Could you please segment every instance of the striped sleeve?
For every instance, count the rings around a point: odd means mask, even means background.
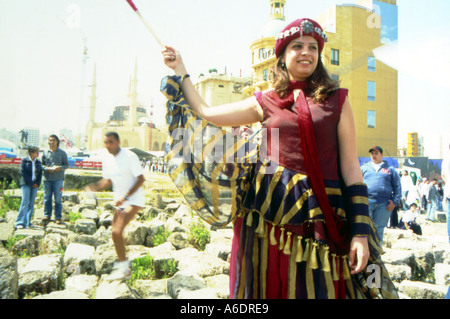
[[[367,185],[363,183],[357,183],[350,186],[346,187],[344,194],[346,202],[346,209],[349,222],[350,220],[351,230],[352,236],[362,237],[370,235],[371,231],[368,200],[368,192]]]

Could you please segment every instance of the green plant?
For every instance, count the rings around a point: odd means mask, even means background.
[[[16,235],[7,239],[6,243],[5,244],[5,249],[6,247],[8,251],[11,251],[14,244],[23,239],[27,237],[24,235]]]
[[[141,279],[146,280],[155,278],[155,274],[153,262],[153,257],[148,254],[146,256],[140,257],[133,260],[132,265],[132,273],[130,281],[133,283],[137,280]]]
[[[171,235],[171,232],[163,230],[161,227],[158,231],[158,233],[154,236],[153,241],[153,243],[154,247],[158,246],[166,242],[167,238]]]
[[[167,259],[169,260],[164,260],[161,265],[161,270],[164,274],[162,278],[169,278],[173,276],[178,270],[176,261],[172,259]]]
[[[5,194],[0,202],[0,217],[4,217],[6,212],[10,210],[17,211],[19,211],[21,203],[21,198],[14,197]]]
[[[83,219],[83,215],[82,217],[81,213],[75,212],[70,212],[69,214],[69,218],[71,223],[75,223],[77,219]]]
[[[208,243],[210,242],[210,232],[200,220],[192,223],[190,227],[190,233],[188,237],[188,241],[198,249],[198,250],[203,251]]]
[[[60,271],[57,278],[57,286],[58,290],[64,290],[65,288],[65,282],[69,275],[64,271]],[[62,267],[64,262],[64,255],[61,255],[61,256],[58,262],[59,267],[63,268]]]

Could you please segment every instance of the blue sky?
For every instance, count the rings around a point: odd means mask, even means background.
[[[44,132],[56,132],[66,127],[78,130],[80,121],[78,115],[83,108],[83,126],[87,118],[92,75],[95,63],[97,70],[97,100],[96,121],[106,121],[115,106],[125,99],[136,58],[138,65],[138,98],[144,106],[154,105],[156,121],[162,122],[165,114],[164,99],[159,90],[160,79],[171,72],[161,63],[160,48],[124,0],[0,0],[0,126],[17,132],[24,127],[38,127]],[[213,68],[237,75],[242,71],[245,76],[250,74],[250,45],[269,18],[269,0],[164,0],[134,0],[135,4],[164,41],[180,50],[190,73],[194,77]],[[407,131],[417,131],[421,134],[448,130],[450,110],[444,95],[449,89],[450,26],[447,15],[450,10],[450,0],[398,0],[399,12],[398,46],[397,55],[387,47],[377,53],[382,60],[399,70],[399,143],[406,139]],[[286,0],[286,23],[300,17],[314,17],[335,3],[355,3],[351,0],[343,1],[324,0],[318,1]],[[87,61],[83,63],[83,47],[87,48]]]

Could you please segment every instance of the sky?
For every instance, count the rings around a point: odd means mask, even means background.
[[[160,47],[125,0],[0,0],[0,127],[17,132],[26,127],[39,128],[42,133],[58,133],[60,128],[69,128],[76,132],[85,127],[88,117],[89,101],[94,65],[97,73],[96,122],[106,122],[112,113],[114,106],[119,105],[126,99],[129,81],[137,61],[138,99],[145,108],[152,105],[156,124],[163,123],[165,115],[165,99],[159,90],[161,78],[172,73],[162,62]],[[443,95],[450,90],[450,23],[448,18],[450,0],[398,0],[398,44],[395,50],[388,46],[376,51],[377,59],[399,70],[399,103],[398,112],[399,146],[406,142],[408,132],[430,133],[449,132],[449,104]],[[136,6],[164,43],[175,47],[180,51],[189,72],[195,81],[200,73],[206,73],[212,68],[235,75],[250,76],[250,43],[258,37],[259,32],[269,19],[269,0],[163,0],[133,0]],[[334,4],[356,3],[356,0],[324,0],[318,1],[286,0],[286,24],[300,17],[315,17]]]

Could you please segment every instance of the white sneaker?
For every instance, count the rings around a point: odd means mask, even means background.
[[[131,278],[131,270],[130,270],[128,261],[124,261],[126,262],[122,262],[116,263],[114,265],[113,270],[105,279],[109,281],[120,280],[127,280]]]

